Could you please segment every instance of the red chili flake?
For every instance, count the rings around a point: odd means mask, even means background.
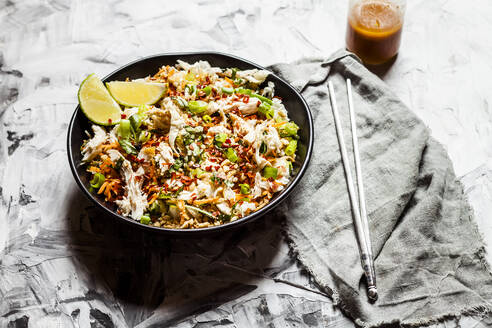
[[[211,162],[215,162],[218,160],[215,158],[209,158],[209,161]]]
[[[126,114],[121,114],[121,118],[124,119],[126,119],[127,115],[126,117]]]
[[[108,124],[111,124],[112,123],[112,119],[109,118],[108,120]]]
[[[257,106],[259,106],[261,103],[262,102],[258,100],[257,102]]]
[[[211,166],[208,166],[206,167],[205,168],[206,171],[211,171]]]
[[[225,143],[230,144],[231,142],[230,138],[227,138],[225,141]]]
[[[245,103],[248,103],[249,101],[249,95],[245,95],[242,100],[244,104]]]
[[[193,181],[193,179],[187,176],[183,176],[181,179],[181,182],[186,185],[190,185]]]

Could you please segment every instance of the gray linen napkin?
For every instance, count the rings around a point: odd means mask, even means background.
[[[331,294],[336,304],[359,325],[368,327],[386,324],[421,325],[464,314],[485,315],[490,314],[492,294],[492,276],[484,256],[484,246],[462,187],[454,174],[452,165],[443,147],[430,136],[428,128],[400,101],[396,98],[384,83],[360,64],[357,59],[346,52],[340,51],[327,61],[312,59],[289,64],[273,65],[270,69],[297,87],[309,103],[315,122],[315,138],[313,155],[309,169],[293,196],[284,205],[286,220],[286,233],[293,251],[323,289]],[[332,111],[326,85],[328,76],[334,83],[348,150],[352,156],[345,78],[352,79],[356,110],[360,152],[377,276],[379,300],[372,305],[367,301],[365,280],[360,264],[358,249],[353,229],[351,209],[333,121]]]

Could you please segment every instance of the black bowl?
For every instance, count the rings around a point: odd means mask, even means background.
[[[80,150],[83,140],[87,138],[85,131],[90,131],[91,122],[84,115],[79,106],[77,106],[71,120],[68,130],[67,142],[69,163],[75,180],[86,196],[105,212],[109,213],[122,221],[150,231],[181,236],[194,236],[206,233],[222,231],[233,227],[237,227],[261,217],[269,212],[288,196],[302,177],[308,165],[311,155],[313,143],[313,121],[308,105],[301,95],[290,85],[284,80],[272,73],[267,80],[275,83],[275,95],[281,97],[290,117],[300,128],[296,163],[294,163],[294,173],[291,180],[284,190],[275,195],[266,206],[251,214],[235,221],[218,226],[196,229],[174,229],[160,228],[141,224],[137,221],[117,214],[112,205],[88,191],[89,181],[89,176],[81,164],[82,157]],[[175,65],[178,59],[191,63],[201,60],[207,60],[212,66],[224,68],[235,67],[241,69],[264,68],[246,60],[226,54],[211,52],[204,52],[200,53],[182,53],[162,54],[139,59],[120,68],[104,78],[103,82],[118,80],[140,78],[155,74],[162,65]]]

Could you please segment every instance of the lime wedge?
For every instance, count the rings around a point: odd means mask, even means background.
[[[157,102],[164,94],[167,90],[167,85],[163,83],[141,82],[136,81],[134,82],[112,81],[114,82],[107,82],[106,86],[113,97],[119,104],[129,107],[133,107],[143,105],[151,105]]]
[[[112,97],[100,79],[95,74],[91,74],[80,85],[78,93],[78,98],[80,106],[87,118],[93,122],[100,125],[112,125],[118,123],[121,118],[121,109],[117,102]]]

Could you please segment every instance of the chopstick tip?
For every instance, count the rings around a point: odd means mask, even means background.
[[[368,297],[370,301],[374,302],[378,299],[378,295],[377,288],[374,286],[370,286],[368,289]]]

